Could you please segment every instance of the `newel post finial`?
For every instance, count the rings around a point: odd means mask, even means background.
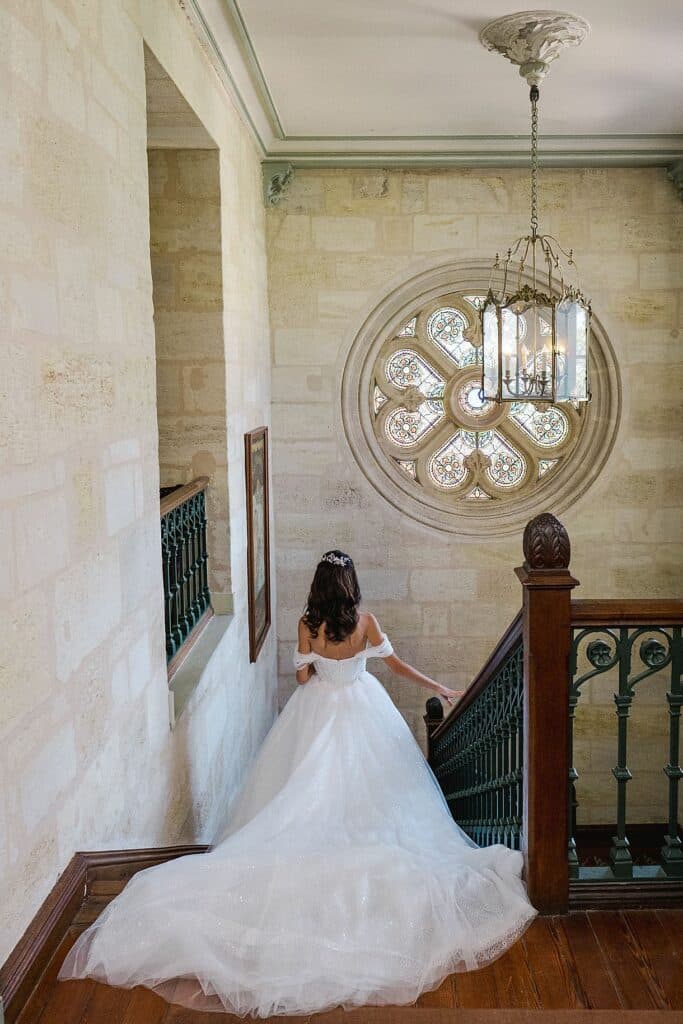
[[[569,658],[571,647],[571,591],[578,583],[569,570],[571,547],[567,529],[554,515],[544,512],[527,523],[523,538],[524,564],[516,570],[523,588],[524,755],[523,847],[530,900],[543,913],[563,913],[568,905],[568,786]]]
[[[552,513],[544,512],[528,522],[523,535],[524,568],[528,571],[568,569],[571,555],[571,545],[567,531],[563,524]]]

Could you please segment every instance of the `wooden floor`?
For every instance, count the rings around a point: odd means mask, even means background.
[[[536,919],[523,938],[503,957],[484,970],[448,977],[439,989],[422,997],[415,1008],[370,1008],[350,1013],[339,1011],[306,1017],[277,1018],[285,1024],[400,1024],[412,1021],[429,1024],[451,1020],[460,1024],[520,1024],[524,1022],[626,1024],[683,1021],[683,910],[645,910],[617,912],[581,912],[562,917]],[[85,922],[81,922],[64,940],[24,1010],[17,1024],[232,1024],[242,1019],[227,1014],[194,1012],[169,1004],[146,989],[121,990],[90,982],[56,982],[60,964]],[[584,1011],[619,1011],[598,1013]]]

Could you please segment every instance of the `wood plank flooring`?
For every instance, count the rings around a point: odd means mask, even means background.
[[[276,1018],[289,1024],[441,1024],[448,1020],[462,1024],[522,1024],[533,1022],[559,1024],[646,1024],[683,1022],[683,910],[592,911],[536,920],[517,944],[496,962],[480,971],[449,976],[437,991],[425,994],[414,1007],[364,1009],[350,1013],[339,1011],[304,1017]],[[111,894],[103,891],[83,910],[42,976],[16,1024],[235,1024],[243,1019],[228,1014],[191,1011],[168,1003],[147,989],[121,990],[90,982],[56,982],[59,967],[79,931],[92,919]]]

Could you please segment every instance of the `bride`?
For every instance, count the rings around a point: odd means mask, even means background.
[[[60,972],[60,979],[91,977],[119,987],[148,986],[175,1002],[199,1009],[222,1009],[242,1015],[305,1014],[333,1007],[411,1003],[451,972],[477,969],[499,956],[520,936],[535,914],[521,880],[522,854],[499,845],[479,849],[454,822],[441,792],[413,736],[379,681],[365,669],[368,658],[382,658],[393,672],[452,701],[458,695],[400,660],[372,614],[359,612],[361,596],[352,558],[337,550],[326,552],[315,571],[294,657],[298,686],[264,741],[222,835],[209,853],[185,857],[139,872],[72,948]]]

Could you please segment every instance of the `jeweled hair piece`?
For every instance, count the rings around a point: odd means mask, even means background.
[[[338,565],[345,567],[352,565],[352,560],[349,556],[336,554],[332,551],[331,551],[324,554],[321,559],[321,562],[326,562],[331,564]]]

